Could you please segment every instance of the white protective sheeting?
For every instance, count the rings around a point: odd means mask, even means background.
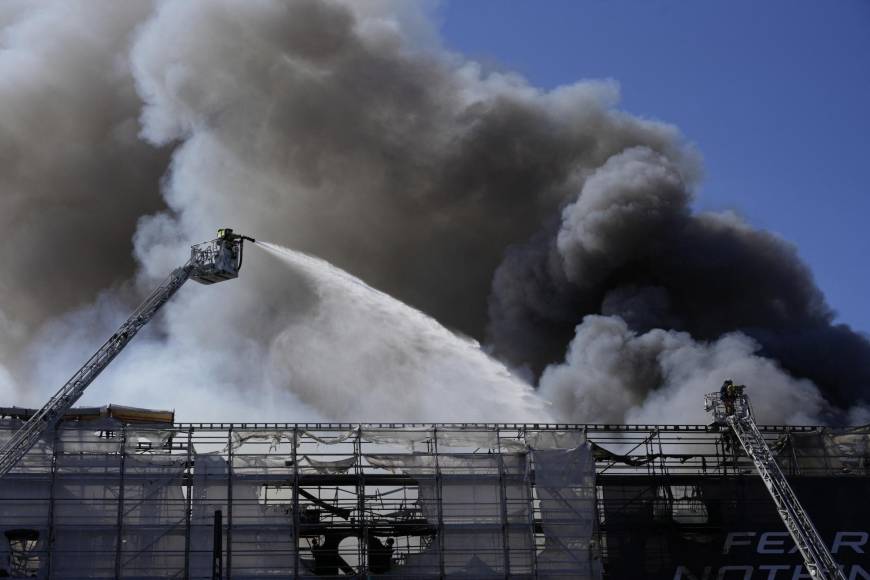
[[[178,571],[184,569],[186,527],[186,500],[182,492],[182,485],[186,462],[183,457],[153,456],[127,456],[124,469],[122,537],[119,566],[125,576],[132,577],[168,578],[175,577]]]
[[[860,475],[870,474],[870,426],[843,429],[822,428],[808,433],[792,433],[784,437],[779,447],[778,459],[788,473],[801,473],[807,475],[821,475],[831,473],[846,473]]]
[[[589,445],[585,444],[572,449],[531,449],[535,470],[535,487],[540,506],[542,525],[545,537],[545,548],[537,557],[538,578],[573,580],[601,577],[601,561],[594,556],[594,546],[596,514],[595,507],[595,471],[594,460]]]
[[[549,430],[547,431],[536,431],[527,433],[525,437],[527,446],[534,450],[559,449],[564,450],[575,449],[586,443],[587,439],[585,431],[579,430]]]
[[[59,456],[55,487],[54,530],[55,540],[52,550],[52,566],[57,576],[71,578],[87,577],[98,578],[112,578],[115,574],[115,567],[118,544],[121,470],[121,455],[68,456]]]
[[[440,526],[442,531],[425,552],[408,557],[403,568],[390,575],[409,577],[443,573],[448,576],[472,576],[478,578],[530,575],[550,579],[601,578],[601,565],[595,554],[595,464],[584,432],[566,430],[528,433],[522,445],[524,451],[527,445],[535,464],[534,480],[544,535],[543,548],[538,554],[532,532],[532,490],[527,453],[405,454],[369,454],[364,457],[369,465],[409,474],[419,482],[419,507],[427,520]],[[439,449],[454,446],[510,449],[518,440],[497,438],[495,433],[477,432],[441,432],[436,434]]]
[[[533,550],[525,454],[502,455],[498,454],[475,454],[434,456],[393,454],[385,456],[366,456],[369,463],[404,471],[416,479],[419,486],[419,506],[426,520],[440,527],[441,531],[426,551],[408,557],[402,568],[391,572],[390,576],[413,578],[442,574],[449,576],[484,578],[504,577],[508,570],[511,575],[529,574],[532,570]]]
[[[224,553],[232,552],[231,558],[224,558],[224,577],[227,577],[226,568],[231,565],[233,579],[269,576],[289,576],[293,574],[295,556],[292,517],[288,506],[263,506],[258,495],[268,469],[264,466],[259,473],[249,468],[244,477],[232,477],[229,471],[227,458],[220,454],[196,454],[195,460],[192,533],[191,540],[191,578],[211,579],[211,567],[213,551],[214,513],[219,510],[222,514],[223,534],[222,541]],[[243,458],[234,458],[234,466],[239,459],[245,462]],[[228,500],[231,496],[231,508]]]
[[[306,473],[311,471],[322,474],[336,474],[345,473],[356,465],[356,457],[353,456],[334,460],[317,460],[306,455],[301,459],[305,462],[299,465],[301,473]]]
[[[160,455],[120,455],[118,442],[124,438],[118,430],[102,436],[113,444],[101,446],[88,438],[98,432],[64,428],[59,438],[63,447],[81,446],[82,451],[76,455],[58,454],[54,491],[54,539],[51,568],[54,578],[114,578],[119,570],[129,577],[170,578],[183,568],[186,527],[185,511],[186,503],[181,487],[185,465],[183,458]],[[116,453],[105,453],[111,447]]]
[[[269,443],[268,451],[273,451],[278,449],[282,443],[292,444],[292,433],[285,430],[234,430],[231,434],[231,440],[227,447],[223,451],[231,450],[236,451],[244,445],[248,443]]]
[[[425,444],[432,440],[434,430],[430,427],[409,427],[400,429],[390,428],[364,428],[361,432],[361,440],[378,445],[398,445],[403,446],[412,452],[417,450],[421,447],[425,448]]]
[[[125,449],[132,450],[130,435],[116,420],[98,420],[80,424],[73,423],[49,434],[46,441],[39,442],[12,474],[0,481],[0,524],[5,532],[17,529],[33,530],[39,533],[39,577],[66,578],[116,578],[119,572],[128,577],[167,578],[176,576],[184,567],[186,524],[186,500],[181,490],[186,464],[182,455],[121,452]],[[154,429],[148,431],[151,441],[168,441],[172,432]],[[3,541],[0,562],[8,562],[8,545]],[[52,444],[56,444],[57,452],[55,470],[52,474]]]
[[[5,533],[16,530],[34,538],[32,567],[40,578],[183,578],[188,564],[191,578],[211,579],[215,544],[214,515],[221,511],[220,541],[224,577],[238,578],[291,577],[299,565],[293,523],[293,483],[299,480],[306,491],[302,512],[314,502],[325,519],[307,523],[305,544],[310,542],[312,526],[347,525],[367,521],[360,529],[379,529],[376,536],[401,535],[383,529],[388,521],[415,530],[387,576],[404,578],[447,577],[502,578],[596,578],[601,575],[595,547],[595,465],[583,431],[526,430],[520,426],[501,431],[477,424],[465,430],[460,426],[336,429],[331,432],[299,429],[208,432],[198,441],[177,429],[152,426],[125,426],[112,419],[68,424],[38,443],[10,475],[0,481],[0,523]],[[10,543],[0,541],[0,574],[9,573]],[[327,507],[341,497],[348,515],[332,521]],[[399,493],[408,495],[394,506],[383,504],[383,497]],[[385,490],[367,482],[367,477],[386,476]],[[864,444],[859,433],[832,444]],[[384,517],[390,509],[408,519]],[[0,437],[11,433],[9,420]]]

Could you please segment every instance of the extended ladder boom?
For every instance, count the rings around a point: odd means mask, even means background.
[[[176,269],[159,288],[152,293],[128,319],[67,382],[56,392],[40,410],[30,417],[5,445],[0,456],[0,477],[6,474],[32,447],[46,430],[52,427],[78,400],[92,382],[126,346],[140,329],[146,325],[163,305],[175,294],[188,279],[193,267],[189,263],[183,267]]]
[[[231,230],[219,230],[219,238],[192,247],[190,260],[183,266],[174,270],[166,280],[152,293],[96,352],[48,401],[43,407],[28,419],[0,449],[0,478],[6,475],[46,432],[53,427],[83,394],[86,389],[160,309],[190,278],[202,283],[208,284],[237,277],[241,264],[243,239],[252,239],[233,234]]]
[[[712,393],[705,396],[705,408],[714,414],[717,423],[731,428],[747,455],[751,459],[770,494],[781,518],[802,556],[809,574],[814,578],[829,580],[846,580],[844,573],[837,564],[817,530],[786,479],[757,426],[752,415],[748,399],[741,386],[731,385],[737,390],[733,394],[727,395]]]

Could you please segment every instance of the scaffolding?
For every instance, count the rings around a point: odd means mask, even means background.
[[[571,579],[619,577],[623,560],[632,558],[627,540],[641,522],[680,522],[699,533],[716,526],[710,519],[711,498],[702,498],[701,481],[720,482],[749,476],[753,466],[719,431],[704,425],[611,425],[324,423],[139,423],[106,416],[89,419],[80,414],[78,420],[67,420],[39,441],[0,485],[0,525],[7,541],[0,541],[0,576],[51,578],[405,578],[524,578]],[[868,475],[866,432],[832,432],[813,427],[761,427],[787,475],[850,477],[864,484]],[[0,438],[8,438],[22,422],[14,417],[0,420]],[[659,555],[666,577],[674,577],[665,548]]]

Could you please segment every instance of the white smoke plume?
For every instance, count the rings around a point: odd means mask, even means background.
[[[427,3],[323,0],[169,0],[153,3],[71,2],[13,3],[0,8],[0,71],[8,81],[0,90],[0,215],[8,243],[0,248],[0,392],[13,402],[37,404],[56,388],[124,318],[135,300],[186,259],[187,245],[207,239],[222,225],[324,258],[411,306],[395,307],[388,316],[359,297],[250,249],[239,281],[184,290],[99,380],[83,402],[175,407],[186,420],[417,419],[533,419],[551,412],[469,343],[426,343],[413,319],[446,340],[451,333],[413,310],[417,308],[449,328],[487,342],[487,348],[535,381],[566,420],[703,420],[699,415],[680,415],[702,390],[714,390],[727,372],[751,385],[765,383],[757,406],[774,421],[834,419],[860,401],[870,380],[870,345],[847,327],[831,325],[832,313],[791,246],[728,215],[695,215],[689,205],[701,172],[698,156],[674,127],[618,112],[618,89],[613,82],[586,81],[544,92],[509,73],[485,73],[479,65],[441,48],[426,16]]]
[[[561,420],[610,423],[627,422],[653,424],[680,422],[705,423],[708,419],[703,407],[703,395],[716,389],[724,377],[746,384],[762,387],[750,390],[752,401],[760,421],[773,424],[793,423],[804,424],[817,422],[825,404],[817,388],[810,381],[793,379],[773,361],[756,355],[760,347],[754,340],[740,333],[728,334],[711,343],[697,342],[687,333],[657,329],[641,334],[631,331],[620,317],[587,316],[577,329],[563,364],[548,366],[540,380],[540,396],[553,401],[553,409],[559,411]]]

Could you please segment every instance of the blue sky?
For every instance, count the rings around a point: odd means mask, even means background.
[[[586,78],[613,78],[622,86],[622,108],[639,116],[663,120],[677,125],[705,157],[706,177],[695,204],[701,209],[735,209],[755,225],[774,231],[795,244],[842,321],[865,333],[870,331],[870,194],[867,178],[870,132],[870,0],[663,1],[548,0],[544,1],[443,0],[437,12],[445,45],[495,69],[518,71],[536,85],[548,88]]]

